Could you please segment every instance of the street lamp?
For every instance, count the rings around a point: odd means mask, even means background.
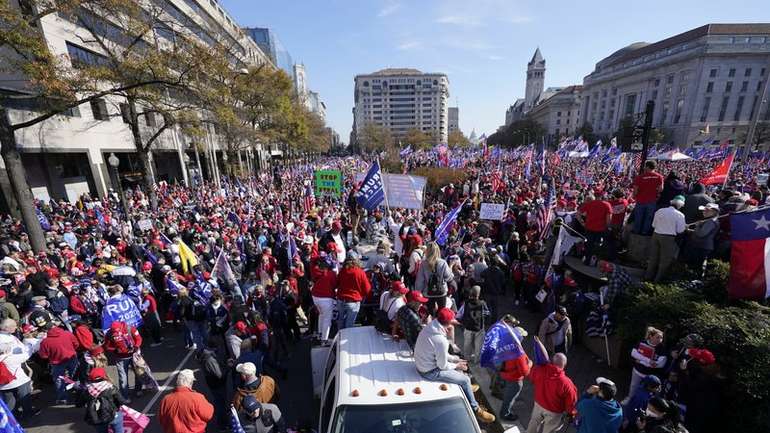
[[[112,169],[115,181],[115,185],[118,190],[119,197],[122,205],[126,221],[127,222],[129,221],[128,212],[128,208],[123,189],[119,177],[118,169],[120,162],[118,158],[115,153],[111,153],[108,159],[108,163]]]
[[[191,160],[188,154],[184,153],[183,156],[184,170],[186,171],[187,175],[188,183],[188,187],[194,186],[194,183],[191,177],[191,175],[189,167]]]

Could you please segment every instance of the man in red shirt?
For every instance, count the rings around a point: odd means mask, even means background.
[[[657,198],[663,188],[664,178],[665,177],[655,171],[656,165],[655,161],[649,160],[645,162],[643,173],[635,177],[633,184],[633,195],[636,203],[633,212],[633,233],[648,236],[652,235],[652,223],[656,207]]]
[[[501,408],[499,413],[502,419],[511,422],[518,420],[518,416],[513,411],[513,406],[523,387],[523,379],[529,375],[533,363],[524,352],[523,352],[521,356],[515,359],[505,361],[500,372],[500,377],[505,383]],[[511,315],[505,315],[502,320],[508,325],[513,328],[514,332],[522,339],[528,335],[526,331],[522,328],[517,326],[520,322]]]
[[[598,247],[606,236],[612,214],[612,209],[609,203],[600,198],[596,198],[589,192],[585,201],[578,210],[577,217],[586,230],[586,245],[584,262],[589,265],[592,257]]]
[[[41,342],[38,354],[41,359],[46,360],[50,363],[52,370],[52,376],[55,381],[57,389],[57,404],[68,404],[66,386],[63,377],[73,378],[78,365],[77,354],[79,343],[75,335],[70,332],[59,327],[48,324],[49,328],[45,339]]]
[[[537,433],[542,426],[542,433],[554,433],[562,424],[562,419],[565,414],[574,417],[576,414],[577,390],[574,384],[564,371],[567,363],[567,357],[562,353],[557,353],[547,363],[547,352],[539,339],[535,337],[537,347],[536,351],[540,352],[545,359],[532,368],[528,377],[534,386],[534,405],[526,433]],[[536,353],[535,360],[539,359]]]

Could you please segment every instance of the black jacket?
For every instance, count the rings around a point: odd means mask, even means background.
[[[215,352],[209,349],[203,349],[198,355],[198,359],[201,365],[206,383],[211,390],[220,390],[225,388],[227,380],[227,377],[222,366],[218,360]]]

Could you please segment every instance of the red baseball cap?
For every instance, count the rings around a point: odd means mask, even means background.
[[[416,290],[413,290],[407,294],[407,300],[410,302],[416,302],[425,303],[429,300],[427,298],[423,296],[421,292]]]
[[[391,286],[390,289],[393,290],[397,291],[402,294],[406,294],[410,292],[409,291],[406,287],[402,281],[398,280],[391,282]]]
[[[450,309],[445,307],[440,309],[439,309],[436,315],[437,320],[443,325],[448,325],[454,323],[456,323],[455,318],[455,313]]]
[[[239,321],[235,323],[235,329],[239,332],[246,332],[247,328],[247,327],[246,323],[242,321]]]
[[[96,381],[100,379],[105,379],[108,377],[104,368],[93,368],[89,373],[88,377],[89,381]]]

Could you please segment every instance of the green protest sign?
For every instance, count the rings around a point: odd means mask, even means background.
[[[342,192],[342,173],[338,170],[315,170],[315,196],[329,196],[340,197]]]

